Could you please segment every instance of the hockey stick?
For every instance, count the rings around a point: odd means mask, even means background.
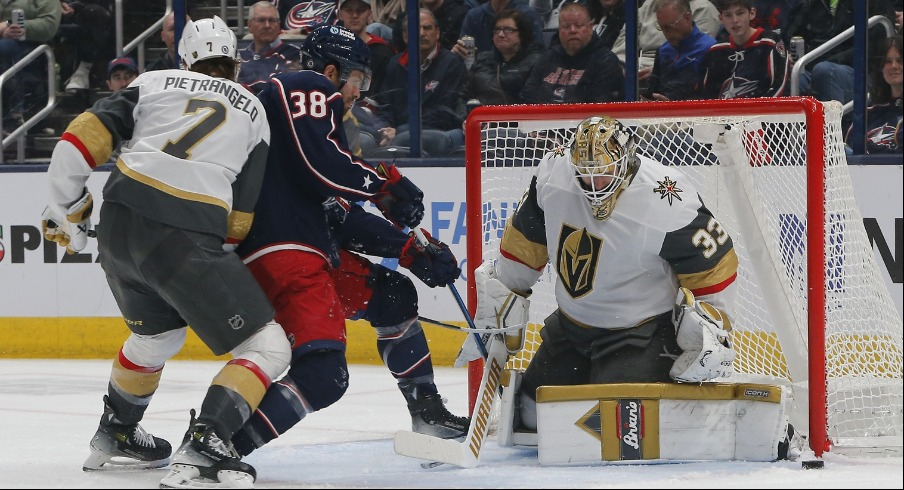
[[[514,326],[501,328],[485,329],[472,329],[468,327],[462,327],[421,316],[417,316],[419,321],[427,323],[447,329],[464,332],[474,332],[482,334],[507,332],[519,330],[523,328],[522,326]]]
[[[488,352],[480,334],[476,332],[478,330],[471,317],[466,306],[462,300],[453,282],[448,285],[469,327],[473,333],[477,345],[483,358],[488,360]],[[429,242],[420,228],[414,227],[412,230],[418,240],[425,248],[425,250],[429,251]]]
[[[464,468],[473,468],[477,466],[481,449],[489,430],[489,422],[499,385],[500,376],[509,356],[504,341],[500,335],[493,334],[489,340],[489,355],[484,366],[484,370],[479,392],[478,403],[471,419],[468,432],[463,441],[448,439],[407,431],[397,431],[394,440],[394,449],[397,454],[432,461],[421,465],[425,468],[435,467],[440,463],[452,464]]]

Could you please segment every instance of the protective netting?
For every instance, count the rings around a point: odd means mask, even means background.
[[[739,379],[784,384],[793,388],[795,402],[792,424],[807,434],[809,394],[827,386],[824,421],[833,445],[883,438],[882,444],[902,445],[902,320],[884,284],[853,195],[841,137],[841,105],[833,103],[823,105],[824,125],[808,122],[806,112],[740,114],[742,107],[726,117],[709,101],[663,117],[645,117],[644,110],[624,111],[622,106],[614,114],[637,134],[638,151],[667,165],[680,165],[709,207],[732,236],[739,259],[737,306],[732,318],[732,341],[738,355],[734,365]],[[505,223],[528,186],[537,163],[546,152],[571,141],[573,129],[582,118],[570,113],[560,117],[549,105],[543,121],[519,111],[507,118],[503,108],[497,114],[481,113],[479,177],[469,152],[469,190],[479,178],[480,203],[468,201],[468,210],[480,210],[482,257],[468,257],[472,267],[495,256]],[[824,294],[814,298],[824,311],[825,352],[811,352],[808,346],[809,305],[808,253],[813,242],[824,241],[823,273]],[[536,331],[554,307],[555,270],[547,266],[531,297],[531,325],[526,349],[509,363],[509,368],[524,369],[540,342]],[[726,164],[693,138],[695,124],[731,124],[743,130],[744,150],[733,155],[734,165]],[[808,235],[809,203],[823,199],[824,233]],[[810,176],[821,176],[822,182],[808,182],[807,134],[812,142],[821,141],[823,152],[812,152],[809,164],[824,167]],[[825,380],[810,380],[808,365],[825,357]]]

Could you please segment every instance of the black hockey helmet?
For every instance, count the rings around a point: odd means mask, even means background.
[[[364,41],[351,31],[344,27],[336,25],[321,25],[314,28],[305,39],[302,48],[302,68],[322,72],[328,64],[338,64],[341,82],[346,84],[352,71],[360,71],[364,76],[359,87],[360,91],[366,91],[369,87],[371,78],[370,59],[370,51]]]

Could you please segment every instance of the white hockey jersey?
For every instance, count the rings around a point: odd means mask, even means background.
[[[178,227],[226,235],[226,216],[234,210],[250,214],[258,197],[270,138],[269,124],[260,101],[239,83],[185,70],[163,70],[143,73],[126,88],[98,102],[70,124],[53,153],[50,170],[54,201],[64,206],[81,196],[85,180],[95,166],[105,163],[120,141],[129,140],[120,155],[104,190],[104,200],[119,202],[150,218]],[[76,178],[60,178],[63,173]]]
[[[737,271],[737,260],[731,239],[705,206],[691,183],[677,167],[668,167],[639,155],[639,167],[633,179],[618,197],[612,215],[604,222],[593,218],[588,200],[578,187],[569,152],[561,149],[545,155],[527,192],[506,227],[496,268],[500,280],[511,289],[525,291],[535,283],[548,261],[557,273],[556,298],[559,309],[574,321],[589,327],[616,329],[633,327],[652,317],[669,311],[674,306],[678,285],[685,286],[720,310],[728,312]]]

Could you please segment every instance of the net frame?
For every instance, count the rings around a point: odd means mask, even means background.
[[[825,201],[826,161],[843,159],[839,123],[825,119],[827,111],[835,111],[840,121],[840,104],[824,104],[808,97],[781,98],[667,102],[632,102],[597,104],[489,106],[480,107],[471,112],[466,123],[466,186],[468,243],[466,268],[470,277],[486,256],[483,249],[484,218],[482,186],[483,162],[486,151],[482,139],[482,127],[488,123],[511,121],[542,124],[552,119],[576,123],[588,116],[603,114],[617,118],[658,118],[676,120],[691,117],[729,118],[748,114],[766,117],[798,115],[805,121],[806,201],[806,291],[806,336],[803,354],[807,373],[795,373],[794,378],[806,377],[808,437],[810,445],[818,456],[843,441],[829,436],[830,396],[827,377],[825,324],[828,305],[826,241],[824,231],[827,225]],[[482,364],[478,361],[469,365],[469,397],[472,408],[482,372]],[[892,400],[893,434],[893,445],[900,446],[901,401],[899,395]],[[898,314],[897,325],[890,328],[898,333],[893,355],[898,365],[893,377],[900,386],[901,320]],[[469,280],[466,295],[471,314],[476,310],[476,286]]]

